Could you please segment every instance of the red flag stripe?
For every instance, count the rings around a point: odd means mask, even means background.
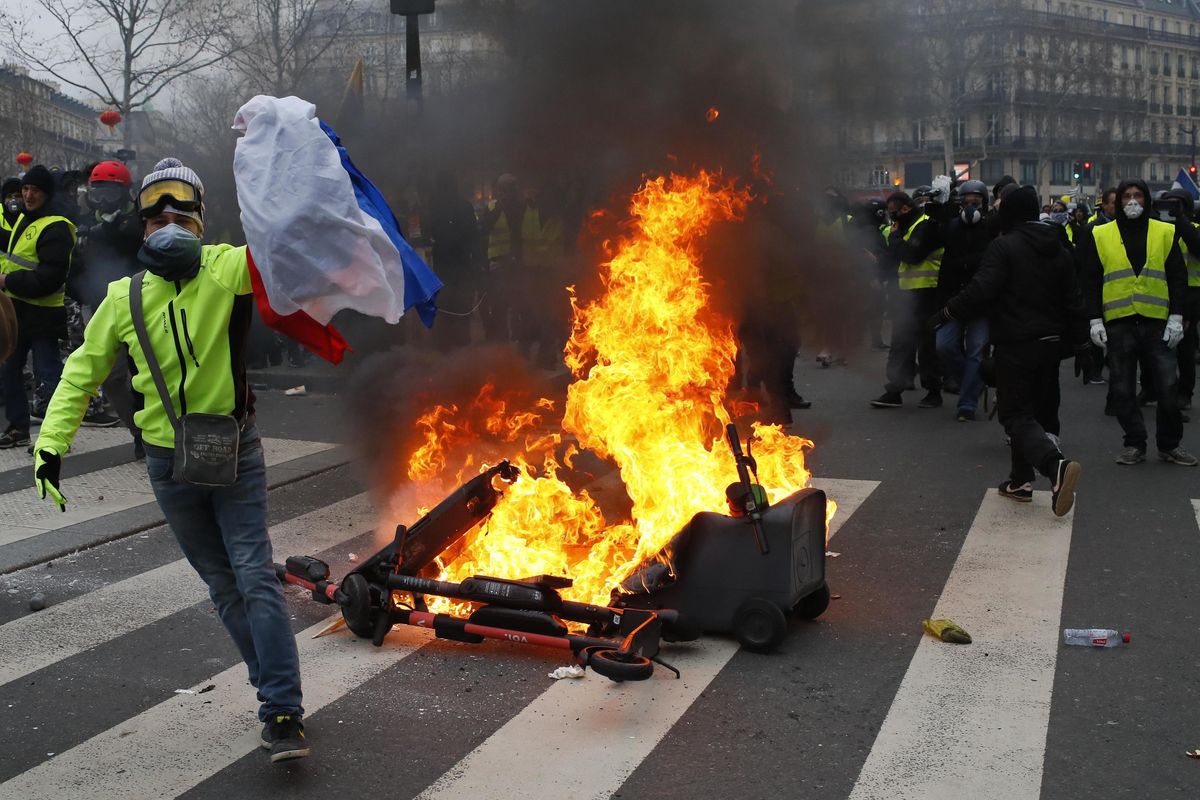
[[[301,310],[288,315],[279,315],[270,305],[262,280],[251,253],[247,249],[247,257],[255,302],[263,320],[268,327],[292,339],[310,351],[336,365],[342,361],[345,352],[352,349],[342,335],[331,325],[322,325]]]

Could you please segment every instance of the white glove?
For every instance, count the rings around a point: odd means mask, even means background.
[[[1107,344],[1107,333],[1102,319],[1092,319],[1090,322],[1090,337],[1093,344],[1098,347],[1105,349]]]
[[[1166,323],[1163,338],[1169,349],[1173,349],[1178,345],[1182,338],[1184,333],[1183,320],[1182,315],[1170,315]]]

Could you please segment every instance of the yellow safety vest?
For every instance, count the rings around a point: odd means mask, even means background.
[[[1065,227],[1068,240],[1074,245],[1074,228],[1069,222]]]
[[[512,239],[507,219],[507,214],[501,212],[492,228],[489,236],[488,253],[488,260],[502,259],[512,253]],[[527,256],[535,254],[540,246],[541,226],[540,217],[536,209],[526,207],[523,212],[521,228],[524,252]],[[497,202],[493,201],[489,204],[489,210],[495,210]]]
[[[1188,276],[1188,286],[1191,288],[1200,288],[1200,256],[1189,252],[1185,242],[1181,238],[1179,245],[1181,252],[1184,257]],[[1200,224],[1192,223],[1194,227],[1200,228]]]
[[[1119,226],[1115,224],[1097,226],[1094,233],[1096,248],[1103,270],[1103,318],[1105,322],[1136,315],[1156,319],[1166,320],[1169,314],[1170,301],[1165,269],[1166,261],[1174,242],[1174,226],[1151,218],[1147,232],[1146,261],[1139,275],[1135,274],[1124,247]]]
[[[76,226],[65,217],[54,215],[45,216],[33,221],[17,236],[24,215],[20,215],[9,236],[7,252],[0,256],[0,271],[7,275],[22,270],[34,270],[40,265],[37,259],[37,244],[42,231],[51,224],[64,221],[69,227],[73,243],[76,237]],[[65,284],[52,294],[34,298],[24,297],[5,289],[6,294],[29,304],[46,307],[60,307],[64,306]]]
[[[944,252],[944,248],[939,248],[927,256],[925,260],[917,264],[911,264],[901,261],[898,270],[898,285],[901,290],[911,290],[937,287],[941,262]],[[930,218],[922,213],[903,235],[903,240],[907,242],[918,225]]]

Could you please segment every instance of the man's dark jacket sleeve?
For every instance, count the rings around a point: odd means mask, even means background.
[[[972,280],[954,297],[948,301],[947,306],[953,319],[968,319],[982,316],[995,301],[1009,279],[1010,268],[1006,254],[1007,246],[1002,237],[992,241],[984,254],[979,267]]]
[[[33,299],[43,297],[57,292],[64,286],[70,265],[74,241],[68,222],[53,222],[43,229],[38,238],[37,249],[38,267],[31,270],[23,269],[10,273],[6,278],[6,288],[16,295]]]

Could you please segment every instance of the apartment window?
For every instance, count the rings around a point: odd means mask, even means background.
[[[1148,31],[1153,31],[1153,25],[1154,21],[1152,17],[1147,17],[1147,25]]]
[[[1170,57],[1169,53],[1163,51],[1162,58],[1162,72],[1164,76],[1170,76],[1171,72]]]
[[[1028,160],[1024,159],[1020,161],[1021,183],[1029,185],[1037,183],[1038,164],[1037,160]]]
[[[1157,162],[1150,162],[1150,181],[1158,181],[1158,166]]]
[[[1174,30],[1175,34],[1179,35],[1182,33],[1181,26],[1180,22],[1176,21],[1174,24]]]
[[[997,143],[1000,130],[1000,124],[998,114],[992,112],[988,117],[987,123],[988,127],[986,133],[988,144],[993,145]]]
[[[992,185],[1000,180],[1004,174],[1004,163],[1002,159],[986,159],[980,165],[981,175],[980,179],[986,184]]]
[[[1153,84],[1150,88],[1150,102],[1152,106],[1158,105],[1159,101],[1159,88],[1157,84]]]
[[[1150,128],[1150,142],[1153,144],[1157,144],[1158,140],[1158,129],[1159,131],[1158,123],[1151,123]]]
[[[1184,57],[1182,54],[1178,54],[1176,64],[1176,73],[1178,77],[1183,77],[1185,73],[1184,70]]]
[[[1141,69],[1142,63],[1142,51],[1140,47],[1136,47],[1134,52],[1135,54],[1135,68]]]
[[[1196,79],[1200,78],[1200,60],[1193,56],[1191,60],[1191,78]]]
[[[1149,71],[1151,75],[1157,75],[1159,71],[1158,52],[1152,50],[1148,52]]]
[[[955,122],[953,129],[953,143],[956,148],[965,147],[967,136],[966,132],[967,128],[967,123],[965,118],[960,117]]]
[[[1186,115],[1185,104],[1185,90],[1182,88],[1177,88],[1177,111],[1179,115]]]
[[[1052,163],[1052,174],[1051,183],[1060,185],[1068,183],[1067,176],[1067,162],[1064,160],[1054,160]]]
[[[1123,12],[1118,12],[1118,25],[1125,25],[1125,17]]]
[[[1128,46],[1122,44],[1121,51],[1121,67],[1127,69],[1129,66],[1129,51]]]
[[[1137,27],[1138,23],[1138,18],[1136,12],[1131,15],[1131,26]]]
[[[925,139],[925,135],[923,123],[920,120],[912,124],[912,144],[915,149],[919,149],[924,146]]]

